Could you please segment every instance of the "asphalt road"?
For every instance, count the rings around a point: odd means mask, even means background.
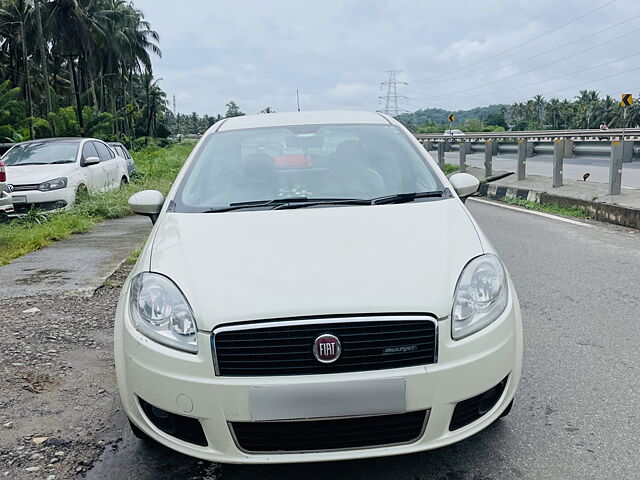
[[[435,451],[390,458],[317,464],[256,466],[212,465],[179,455],[160,447],[145,446],[129,435],[121,413],[117,420],[125,437],[114,452],[111,448],[87,475],[88,479],[134,478],[138,480],[180,478],[203,479],[407,479],[474,480],[497,479],[639,479],[640,403],[640,351],[637,346],[640,335],[640,232],[596,223],[575,224],[470,200],[469,208],[501,255],[511,273],[519,293],[525,325],[525,357],[523,378],[511,415],[467,441]]]
[[[575,157],[564,159],[563,171],[565,179],[576,180],[582,180],[584,173],[590,173],[589,182],[608,183],[610,162],[609,157]],[[528,175],[536,175],[552,177],[552,167],[553,157],[549,155],[537,155],[526,160],[526,170]],[[623,163],[622,186],[629,188],[640,189],[640,162]],[[493,156],[492,166],[494,171],[516,171],[516,156],[507,154]],[[467,154],[467,164],[474,167],[484,168],[484,153]],[[459,160],[459,152],[447,152],[445,158],[447,163],[458,164]],[[436,154],[431,152],[435,159]]]

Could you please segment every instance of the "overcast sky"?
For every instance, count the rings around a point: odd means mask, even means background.
[[[488,0],[426,1],[410,0],[187,0],[133,0],[160,35],[163,58],[154,60],[155,73],[170,99],[175,94],[179,113],[224,113],[226,102],[234,99],[245,113],[255,113],[268,106],[278,111],[296,110],[296,89],[299,89],[302,109],[382,109],[378,97],[385,94],[380,84],[388,79],[387,70],[400,70],[398,92],[409,99],[400,99],[401,109],[413,111],[419,108],[437,107],[451,110],[524,100],[536,94],[570,98],[586,87],[617,96],[621,93],[640,91],[640,0]],[[605,7],[580,18],[600,6]]]

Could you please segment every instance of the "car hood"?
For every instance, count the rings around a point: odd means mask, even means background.
[[[391,205],[311,208],[271,211],[243,211],[204,214],[166,213],[158,223],[151,251],[150,270],[168,276],[180,287],[191,305],[201,330],[209,331],[219,324],[240,321],[304,316],[349,314],[418,312],[443,317],[449,315],[455,286],[460,272],[468,261],[483,252],[477,231],[460,201],[453,198],[444,200]]]
[[[55,165],[35,165],[13,166],[6,166],[7,183],[15,185],[32,184],[37,184],[51,180],[56,178],[68,176],[75,168],[75,164],[57,164]]]

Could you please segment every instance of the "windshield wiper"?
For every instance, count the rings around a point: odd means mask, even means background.
[[[391,195],[379,197],[372,199],[371,202],[372,205],[388,204],[401,203],[408,203],[420,198],[434,198],[443,197],[446,193],[442,191],[425,191],[427,192],[422,192],[402,193]]]
[[[59,160],[57,161],[49,162],[49,164],[58,164],[71,163],[75,163],[75,160]]]
[[[344,205],[342,204],[371,205],[371,200],[359,199],[337,198],[319,198],[297,197],[288,197],[269,200],[240,202],[235,202],[226,207],[212,208],[201,213],[217,213],[252,208],[258,208],[273,207],[273,209],[288,208],[297,208],[316,205],[329,204]]]
[[[273,208],[274,209],[287,209],[302,208],[311,206],[326,205],[371,205],[371,201],[366,199],[348,198],[311,198],[304,201],[290,202],[284,203]]]
[[[430,198],[443,197],[446,193],[442,191],[430,191],[426,192],[402,193],[369,199],[347,198],[324,198],[292,197],[264,200],[240,202],[231,203],[229,206],[212,208],[199,213],[219,213],[252,208],[261,209],[261,208],[282,209],[291,209],[322,205],[373,205],[411,202],[419,198]]]

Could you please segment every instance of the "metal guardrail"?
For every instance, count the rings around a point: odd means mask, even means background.
[[[608,150],[611,162],[608,189],[609,196],[621,194],[622,174],[622,165],[624,161],[631,161],[635,152],[633,140],[640,140],[640,128],[633,129],[587,130],[540,131],[510,132],[494,132],[468,133],[463,136],[453,136],[441,134],[419,134],[415,136],[427,150],[436,149],[438,165],[444,171],[445,163],[445,151],[455,144],[459,151],[459,172],[466,172],[466,154],[481,148],[484,153],[485,178],[492,177],[492,159],[500,151],[517,153],[516,173],[518,182],[526,178],[526,159],[537,153],[553,154],[553,166],[552,187],[559,187],[563,185],[563,167],[564,159],[585,152],[593,153],[593,143],[602,143],[601,150]]]
[[[630,128],[626,129],[612,129],[606,130],[592,129],[570,130],[556,130],[522,131],[490,132],[466,133],[460,136],[455,136],[440,134],[415,134],[416,138],[421,141],[430,140],[434,141],[443,140],[465,141],[482,140],[516,140],[523,139],[552,141],[556,139],[585,140],[611,140],[616,138],[620,139],[624,136],[624,140],[640,140],[640,128]]]

